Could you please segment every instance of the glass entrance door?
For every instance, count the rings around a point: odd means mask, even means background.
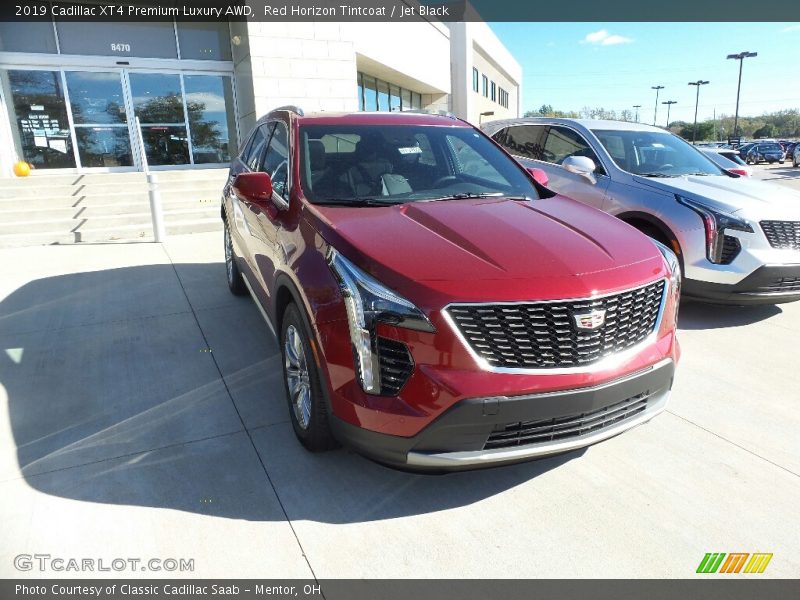
[[[14,69],[0,70],[0,85],[8,106],[16,155],[39,168],[57,168],[117,170],[142,170],[141,152],[135,117],[140,121],[144,153],[150,166],[156,168],[205,164],[226,164],[237,151],[236,123],[232,76],[222,73],[152,71],[85,67],[60,70]]]
[[[102,167],[106,168],[125,167],[134,167],[134,163],[126,102],[121,71],[101,72],[69,71],[65,73],[76,143],[81,166],[85,168]]]

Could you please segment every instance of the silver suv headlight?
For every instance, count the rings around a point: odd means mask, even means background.
[[[388,288],[346,259],[331,247],[326,258],[339,283],[344,299],[348,319],[351,342],[353,347],[358,376],[363,390],[368,393],[378,395],[381,389],[379,361],[377,349],[377,322],[383,322],[391,325],[433,333],[435,329],[425,314],[411,302]]]
[[[753,233],[752,227],[745,221],[735,216],[680,195],[676,195],[677,202],[688,207],[701,216],[704,224],[706,236],[706,252],[708,260],[715,264],[723,264],[722,257],[724,242],[725,230],[734,230]]]

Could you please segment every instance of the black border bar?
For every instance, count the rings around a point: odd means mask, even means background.
[[[390,0],[197,0],[83,0],[79,5],[73,0],[4,0],[0,5],[0,21],[34,21],[52,19],[83,21],[162,21],[174,18],[192,21],[249,21],[304,22],[374,21],[407,22],[420,20],[514,22],[773,22],[786,23],[800,21],[800,2],[781,0],[774,2],[753,2],[749,0],[669,0],[665,3],[642,0],[570,0],[567,4],[540,0]]]

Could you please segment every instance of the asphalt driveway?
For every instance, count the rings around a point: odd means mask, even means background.
[[[18,572],[13,561],[21,553],[111,560],[117,557],[194,559],[193,577],[551,577],[692,577],[705,552],[770,552],[775,555],[764,576],[795,577],[800,570],[800,434],[800,373],[797,350],[800,337],[800,304],[744,308],[685,304],[680,313],[683,356],[669,410],[644,426],[582,452],[521,465],[445,476],[412,475],[384,468],[345,450],[309,455],[294,440],[283,395],[277,345],[250,299],[230,296],[225,284],[220,233],[175,237],[166,244],[120,244],[25,248],[0,252],[0,577],[78,576],[82,573]],[[95,575],[157,577],[160,573],[127,571]]]

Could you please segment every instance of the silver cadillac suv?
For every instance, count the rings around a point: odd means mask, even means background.
[[[800,193],[778,185],[728,173],[682,139],[662,129],[638,123],[597,120],[545,118],[524,118],[484,123],[483,130],[525,166],[544,170],[554,191],[610,213],[672,248],[680,259],[684,272],[683,295],[719,303],[745,304],[790,302],[800,299]]]

